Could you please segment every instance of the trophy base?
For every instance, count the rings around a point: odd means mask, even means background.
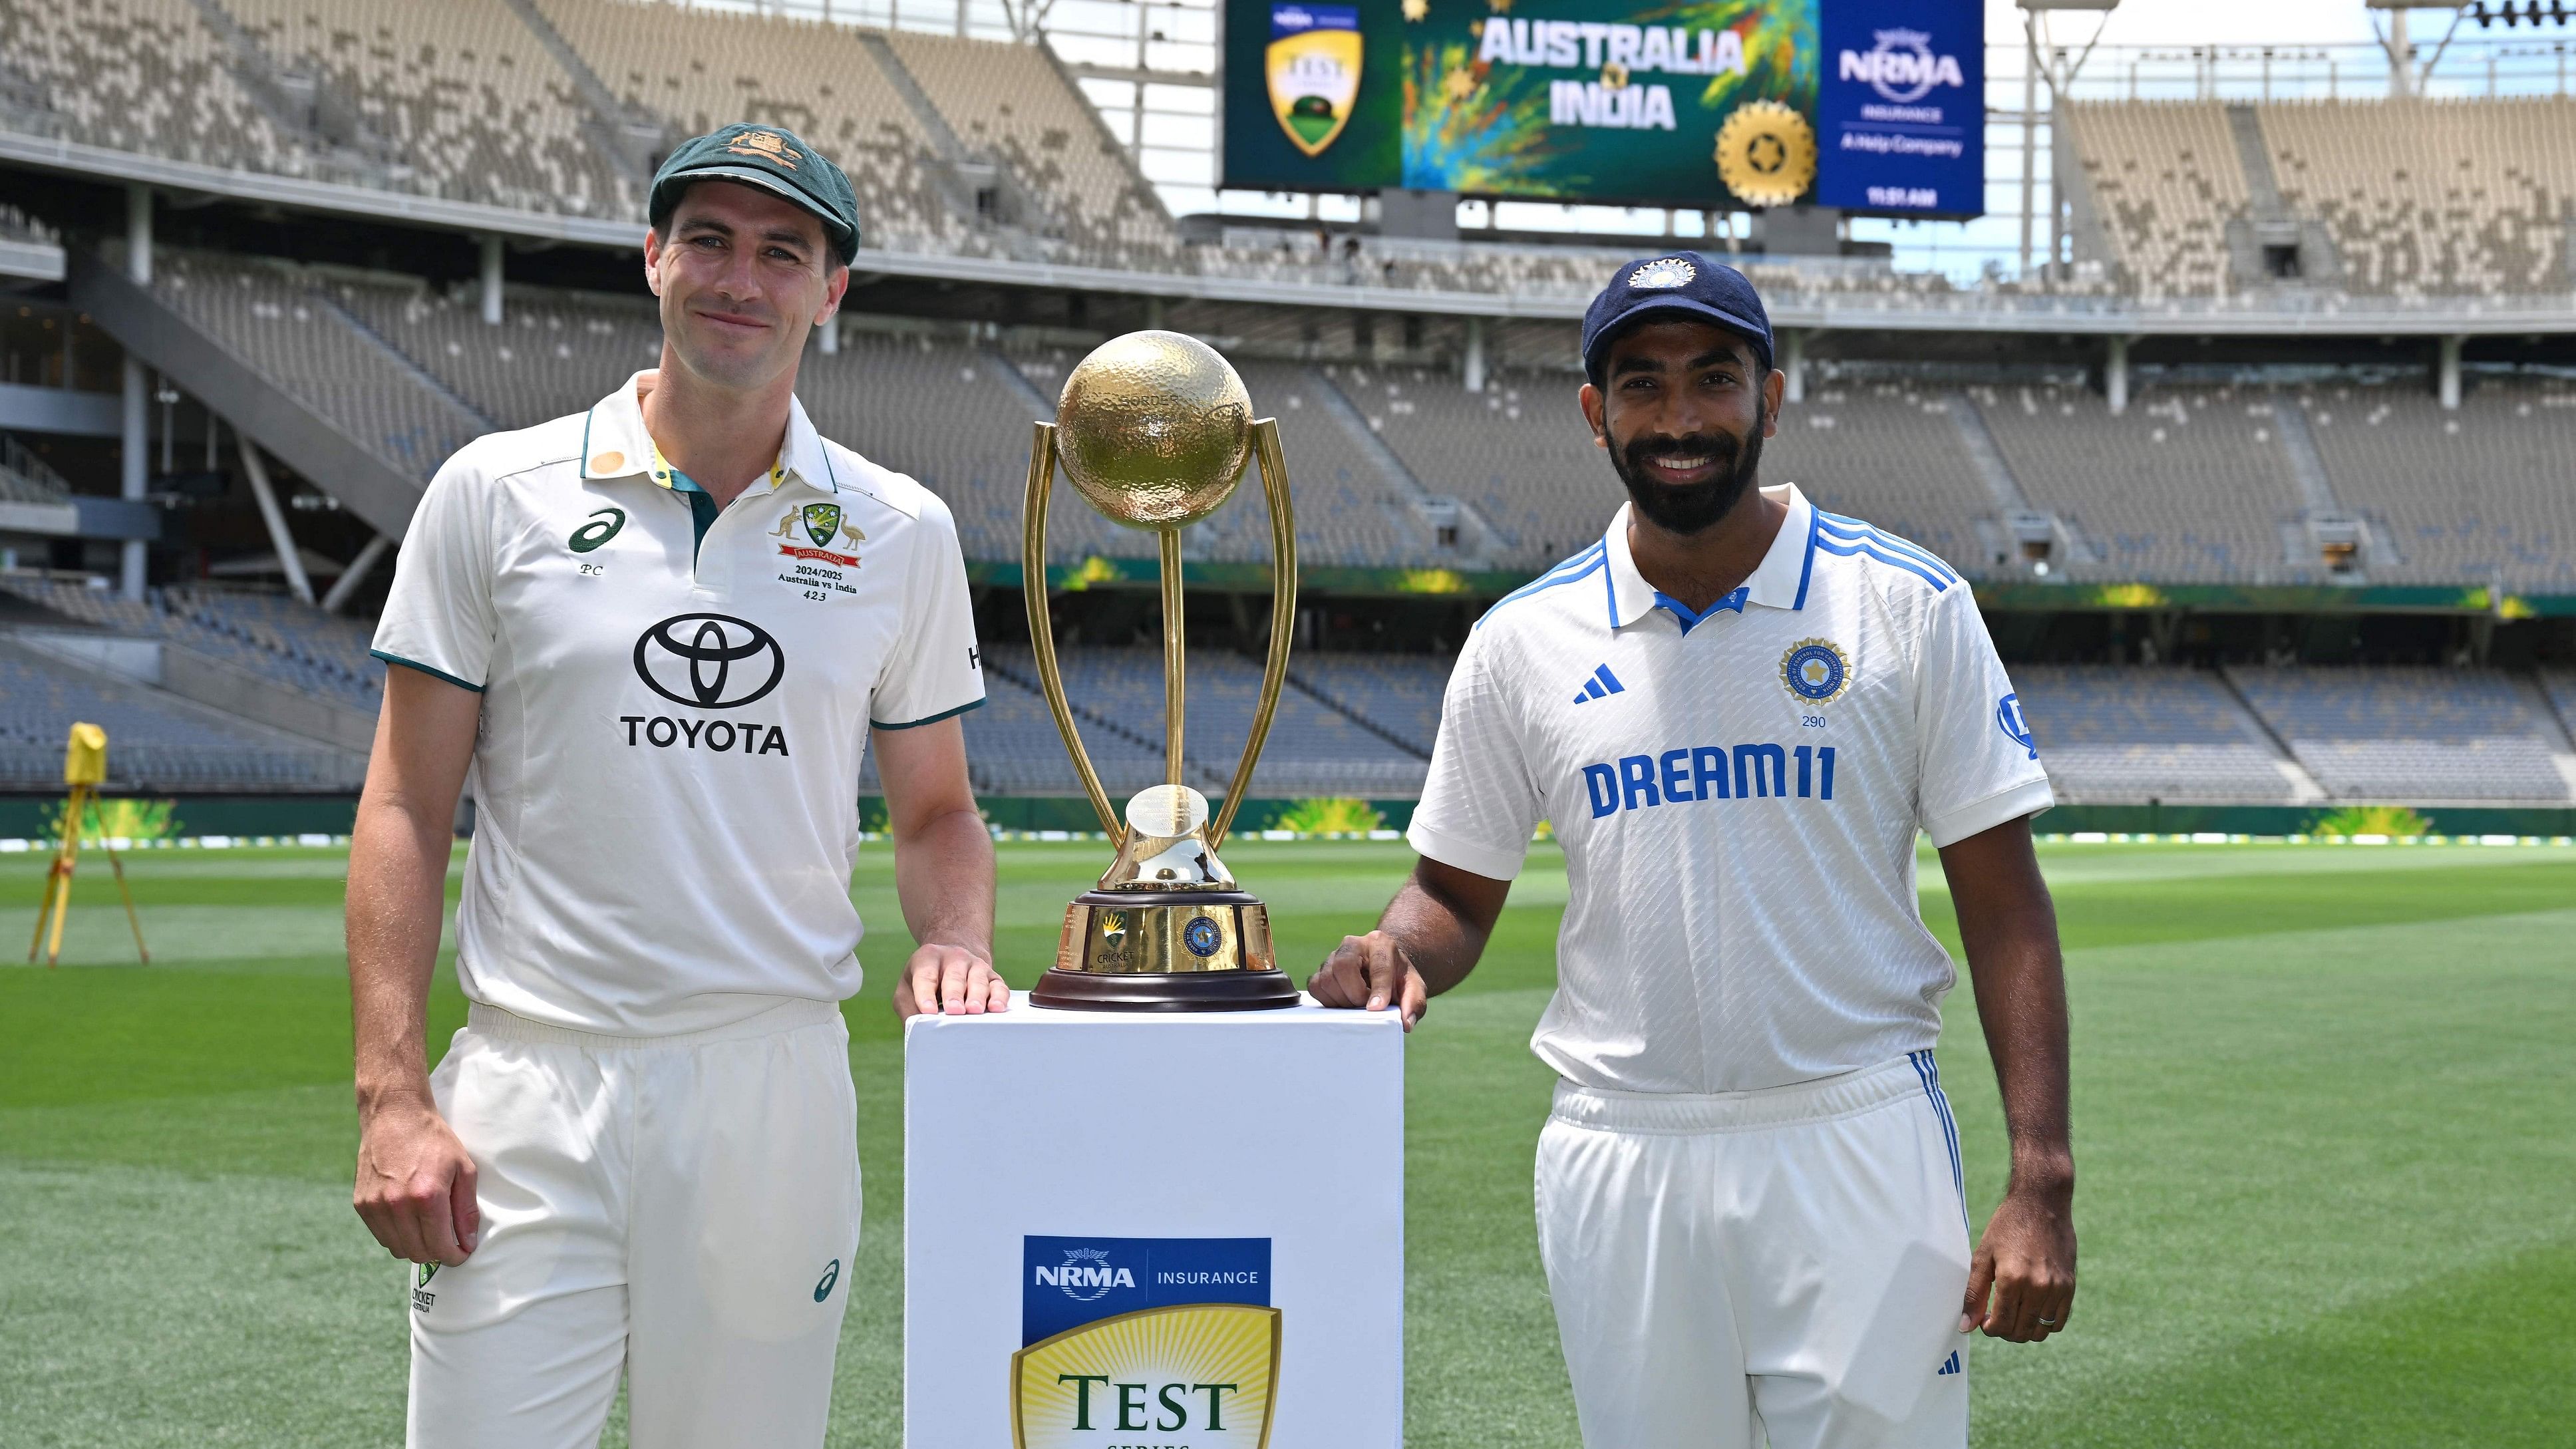
[[[1205,1012],[1280,1009],[1297,1005],[1299,990],[1285,974],[1274,969],[1218,972],[1106,974],[1050,968],[1030,994],[1031,1005],[1060,1010],[1139,1012]]]
[[[1076,899],[1068,908],[1056,962],[1030,996],[1034,1005],[1063,1009],[1127,1011],[1219,1011],[1277,1009],[1296,1004],[1297,986],[1276,968],[1265,907],[1253,896],[1234,890],[1142,891],[1094,890]]]

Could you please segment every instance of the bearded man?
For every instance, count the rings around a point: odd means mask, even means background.
[[[1693,252],[1624,264],[1584,319],[1582,415],[1631,496],[1600,539],[1495,606],[1472,631],[1453,672],[1425,792],[1407,836],[1422,858],[1373,933],[1345,940],[1307,986],[1326,1005],[1400,1010],[1409,1025],[1476,963],[1542,818],[1563,845],[1570,895],[1558,943],[1558,985],[1532,1046],[1561,1079],[1537,1155],[1538,1234],[1586,1444],[1602,1449],[1689,1444],[1739,1449],[1956,1449],[1967,1441],[1968,1332],[2033,1342],[2064,1328],[2075,1289],[2065,996],[2053,909],[2033,853],[2028,817],[2052,803],[2048,782],[1968,586],[1933,553],[1759,478],[1784,395],[1765,307],[1744,275]],[[1954,966],[1918,913],[1916,832],[1928,832],[1949,882],[2011,1138],[2010,1185],[1972,1252],[1957,1130],[1933,1058]]]

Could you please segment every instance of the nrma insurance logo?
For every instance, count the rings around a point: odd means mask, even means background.
[[[1197,1449],[1267,1449],[1280,1357],[1281,1313],[1270,1304],[1270,1239],[1125,1239],[1028,1236],[1023,1240],[1023,1346],[1011,1359],[1011,1405],[1015,1449],[1099,1449],[1142,1443],[1188,1444]]]
[[[1847,48],[1840,52],[1838,73],[1840,80],[1865,82],[1887,103],[1906,104],[1921,101],[1938,86],[1962,88],[1966,83],[1957,57],[1933,52],[1930,34],[1907,27],[1873,31],[1874,46],[1865,52]]]

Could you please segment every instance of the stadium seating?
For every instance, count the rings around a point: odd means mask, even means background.
[[[606,147],[574,81],[502,0],[223,0],[226,8],[279,72],[306,74],[352,105],[369,142],[382,144],[397,169],[409,172],[410,190],[526,210],[621,218],[639,212],[641,187]]]
[[[1626,496],[1615,473],[1587,430],[1574,398],[1581,378],[1568,372],[1513,369],[1492,374],[1482,395],[1464,393],[1454,376],[1424,370],[1326,366],[1325,370],[1429,489],[1458,496],[1479,511],[1511,547],[1507,561],[1520,568],[1538,569],[1596,538]],[[1806,402],[1783,410],[1779,434],[1766,443],[1761,475],[1766,483],[1794,482],[1827,509],[1862,517],[1923,544],[1968,572],[1982,573],[1990,562],[1974,522],[1996,508],[1968,460],[1942,394],[1903,383],[1854,383],[1818,389]]]
[[[0,54],[8,58],[0,90],[0,109],[11,129],[47,134],[80,143],[216,166],[302,175],[316,170],[307,138],[277,123],[235,76],[231,48],[207,27],[192,0],[15,0],[0,7]]]
[[[785,126],[825,151],[849,173],[859,197],[864,245],[903,251],[987,255],[994,243],[969,227],[932,177],[933,145],[855,30],[814,20],[636,4],[631,0],[538,0],[538,8],[616,98],[635,113],[663,117],[675,136],[701,134],[731,121],[752,120]]]
[[[1783,407],[1777,435],[1766,442],[1761,476],[1766,483],[1794,482],[1820,507],[1869,522],[1926,547],[1971,577],[1988,573],[1993,561],[1975,522],[1996,517],[1999,507],[1968,457],[1949,409],[1965,404],[1931,387],[1899,381],[1852,381],[1811,388],[1804,403]]]
[[[514,291],[502,326],[486,325],[472,295],[449,295],[394,279],[334,278],[329,293],[389,345],[502,428],[520,428],[587,409],[633,373],[657,365],[662,333],[652,299]]]
[[[2275,803],[2293,800],[2296,791],[2278,753],[2215,676],[2191,669],[2089,665],[2020,665],[2011,670],[2022,708],[2059,803]]]
[[[2567,748],[2533,712],[2534,702],[2499,670],[2474,669],[2310,667],[2230,668],[2229,677],[2305,768],[2338,798],[2426,803],[2496,800],[2561,804],[2570,799],[2570,785],[2553,760]]]
[[[348,791],[356,789],[363,769],[355,758],[316,746],[306,747],[209,711],[51,662],[22,649],[0,643],[0,790],[51,791],[61,788],[64,741],[73,721],[99,724],[109,736],[110,789],[178,791]]]
[[[2576,459],[2576,388],[2563,380],[2529,384],[2483,381],[2468,390],[2458,411],[2446,413],[2419,387],[2342,385],[2304,390],[2300,400],[2336,493],[2344,505],[2384,524],[2400,558],[2368,560],[2373,580],[2484,584],[2537,592],[2576,592],[2576,484],[2571,484],[2571,459]]]
[[[1454,376],[1422,370],[1327,364],[1322,370],[1430,491],[1458,498],[1475,508],[1507,546],[1509,564],[1534,571],[1584,546],[1600,534],[1626,495],[1585,428],[1574,399],[1581,379],[1569,373],[1501,369],[1489,376],[1483,394],[1467,394]]]
[[[1427,761],[1294,687],[1284,692],[1251,789],[1262,798],[1318,796],[1399,797],[1419,793]],[[1158,650],[1092,647],[1059,650],[1068,697],[1079,713],[1086,747],[1111,794],[1118,799],[1164,779],[1162,658]],[[1212,795],[1223,794],[1249,733],[1261,674],[1260,664],[1215,648],[1191,650],[1186,712],[1188,783]],[[988,685],[989,705],[968,718],[995,711],[995,719],[970,725],[969,750],[992,747],[993,759],[976,763],[995,778],[1072,782],[1062,745],[1040,695],[1033,657],[1023,645],[990,649],[987,670],[1021,693],[1008,697]]]
[[[2576,278],[2568,264],[2568,212],[2576,200],[2576,97],[2547,97],[2272,104],[2258,110],[2282,198],[2292,211],[2325,222],[2341,260],[2341,290],[2407,297],[2565,295]]]
[[[372,628],[364,622],[332,616],[283,596],[201,586],[152,589],[145,600],[131,601],[105,590],[30,574],[0,575],[0,591],[40,606],[68,620],[128,637],[157,639],[176,644],[360,712],[373,714],[381,700],[383,665],[368,654]]]
[[[2080,575],[2173,581],[2288,582],[2311,580],[2323,566],[2286,563],[2281,524],[2298,516],[2297,498],[2269,418],[2277,399],[2264,392],[2234,388],[2155,387],[2133,396],[2126,416],[2113,417],[2101,397],[2083,389],[2053,386],[1972,388],[1994,440],[2031,503],[2069,521],[2104,555],[2097,566],[2072,561]]]
[[[1163,204],[1048,52],[1034,45],[1005,45],[895,29],[884,35],[892,50],[969,151],[1005,163],[1048,213],[1048,231],[1070,249],[1069,260],[1146,270],[1173,270],[1179,254],[1179,237]]]
[[[1289,676],[1296,685],[1331,707],[1362,719],[1378,733],[1395,737],[1406,751],[1427,758],[1435,741],[1452,662],[1449,657],[1311,652],[1292,656]]]
[[[2230,288],[2226,224],[2246,215],[2249,192],[2224,106],[2213,102],[2094,102],[2061,100],[2056,122],[2066,129],[2110,254],[2106,259],[2122,283],[2142,301],[2223,294]]]
[[[2543,669],[2538,676],[2546,699],[2555,711],[2561,730],[2576,740],[2576,669]]]
[[[162,247],[156,255],[153,292],[251,367],[404,473],[426,480],[454,450],[489,429],[486,422],[431,386],[382,343],[354,326],[313,274],[288,266]]]

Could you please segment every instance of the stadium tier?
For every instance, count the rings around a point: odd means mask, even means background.
[[[2529,683],[2498,671],[2469,668],[2307,668],[2230,668],[2228,676],[2305,769],[2328,791],[2341,798],[2421,801],[2566,800],[2576,780],[2567,736]]]
[[[2307,581],[2322,571],[2311,548],[2304,567],[2286,562],[2283,526],[2297,517],[2297,497],[2270,420],[2273,403],[2264,393],[2225,388],[2159,388],[2134,397],[2125,415],[2113,417],[2103,399],[2078,387],[1977,388],[1982,415],[2016,481],[2033,505],[2052,512],[2093,548],[2093,558],[2070,558],[2081,574],[2132,579],[2263,582]]]
[[[2058,112],[2076,162],[2067,178],[2080,253],[2103,260],[2122,287],[2144,301],[2223,296],[2292,283],[2331,293],[2399,298],[2563,296],[2570,289],[2569,208],[2576,199],[2576,102],[2562,96],[2481,99],[2272,103],[2069,101]]]
[[[2206,672],[2168,667],[2023,665],[2012,671],[2021,705],[2057,794],[2064,803],[2125,803],[2147,800],[2181,803],[2293,802],[2319,795],[2285,764],[2254,720],[2216,677]]]
[[[369,334],[332,288],[306,268],[166,249],[155,259],[154,295],[275,387],[335,423],[352,439],[406,475],[425,481],[455,449],[492,428],[492,420],[431,383],[416,364]]]
[[[61,788],[66,734],[73,721],[100,724],[110,739],[111,790],[206,791],[352,791],[363,773],[354,756],[300,743],[138,685],[127,685],[50,659],[0,638],[0,791],[57,791]]]
[[[2368,561],[2372,577],[2432,582],[2499,581],[2519,591],[2576,591],[2576,407],[2576,384],[2558,379],[2533,383],[2493,383],[2471,390],[2453,412],[2403,386],[2343,386],[2305,390],[2299,400],[2336,495],[2348,508],[2383,525],[2396,557]]]
[[[216,588],[175,586],[151,591],[142,602],[69,582],[22,574],[0,576],[0,590],[89,628],[123,637],[154,639],[192,649],[289,687],[371,714],[382,698],[383,665],[368,653],[372,628],[363,622],[337,617],[278,595]]]

